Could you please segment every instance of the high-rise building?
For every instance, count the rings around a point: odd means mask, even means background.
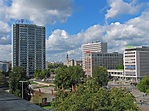
[[[124,52],[124,74],[125,78],[128,78],[133,80],[137,80],[143,77],[144,76],[149,75],[149,47],[147,47],[141,46],[143,47],[139,47],[133,48],[134,47],[128,48],[126,48]]]
[[[85,70],[85,75],[87,76],[91,76],[92,78],[92,74],[94,70],[97,66],[101,66],[107,69],[116,69],[116,65],[117,66],[121,64],[123,64],[123,54],[119,54],[118,52],[110,53],[93,52],[88,52],[90,53],[86,53],[85,58],[85,68],[84,72]]]
[[[87,52],[88,53],[93,52],[97,52],[106,53],[107,51],[107,43],[103,43],[99,41],[94,42],[85,44],[83,44],[81,48],[82,48],[82,62],[84,72],[85,70],[85,63],[86,59],[85,61],[86,56],[85,58]]]
[[[20,66],[25,67],[27,76],[33,76],[35,70],[37,69],[41,69],[41,70],[45,69],[45,27],[43,26],[39,26],[31,24],[13,24],[13,33],[12,31],[13,37],[13,60],[12,67],[16,66]]]

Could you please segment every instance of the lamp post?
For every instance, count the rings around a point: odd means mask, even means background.
[[[25,82],[29,82],[27,81],[18,81],[22,83],[22,100],[23,98],[23,83]]]

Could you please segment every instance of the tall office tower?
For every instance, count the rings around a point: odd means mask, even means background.
[[[116,69],[116,65],[117,66],[121,64],[123,64],[123,54],[119,54],[118,52],[110,53],[93,52],[92,52],[88,53],[86,53],[85,60],[85,70],[86,76],[91,76],[92,78],[92,74],[94,70],[97,66],[102,66],[107,69]]]
[[[137,80],[143,77],[144,76],[149,75],[149,47],[145,47],[141,46],[143,47],[131,48],[126,48],[124,52],[124,74],[125,78],[131,79],[133,80]]]
[[[107,43],[102,43],[98,41],[90,43],[86,44],[83,44],[81,48],[82,48],[82,62],[84,72],[85,70],[85,64],[86,58],[85,60],[86,56],[85,58],[87,52],[88,53],[93,52],[97,52],[106,53],[107,51]]]
[[[13,66],[11,67],[17,66],[21,66],[25,68],[27,76],[33,76],[35,70],[37,69],[41,69],[41,70],[45,69],[45,27],[43,26],[39,26],[31,24],[13,24]]]

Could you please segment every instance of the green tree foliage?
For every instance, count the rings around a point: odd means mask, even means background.
[[[59,67],[63,67],[64,65],[59,63],[55,63],[53,64],[48,64],[48,68],[51,69],[55,69]]]
[[[108,82],[108,74],[107,69],[102,67],[103,66],[96,66],[98,67],[94,67],[96,68],[94,69],[92,74],[93,76],[93,78],[95,78],[97,82],[98,82],[100,86],[106,86]]]
[[[56,76],[54,82],[54,83],[58,88],[62,88],[67,89],[71,87],[73,85],[77,84],[81,82],[81,78],[84,76],[84,72],[82,68],[79,66],[73,66],[73,67],[71,66],[69,67],[60,67],[54,72],[56,72]]]
[[[54,71],[58,69],[56,68],[62,67],[66,67],[64,68],[68,67],[66,66],[61,63],[50,63],[52,64],[48,64],[48,69],[50,72],[50,73],[54,74],[56,72]]]
[[[116,69],[120,70],[124,69],[124,65],[122,64],[120,64],[116,66]]]
[[[19,97],[22,97],[22,83],[19,81],[28,81],[26,74],[26,70],[22,67],[14,67],[12,71],[12,73],[10,73],[9,78],[9,92]],[[31,90],[30,90],[28,86],[30,84],[25,82],[23,84],[23,95],[24,99],[29,100],[31,99],[31,96],[29,94]]]
[[[63,90],[61,90],[57,92],[55,100],[52,104],[54,108],[54,111],[139,111],[138,107],[137,106],[134,102],[135,100],[134,96],[125,89],[119,88],[121,89],[115,88],[111,89],[113,90],[108,90],[102,87],[100,87],[94,78],[88,78],[83,84],[79,84],[79,85],[75,87],[75,92],[66,92]]]
[[[5,76],[3,71],[0,71],[0,87],[5,87],[7,83],[6,80]]]
[[[137,85],[138,90],[140,90],[142,92],[147,93],[149,89],[149,76],[147,76],[143,77],[143,78]]]
[[[47,69],[42,70],[38,69],[34,72],[34,77],[38,79],[42,79],[50,76],[50,71]]]
[[[125,110],[132,111],[137,111],[139,110],[137,106],[136,105],[135,103],[134,105],[135,99],[135,98],[127,89],[123,88],[113,88],[109,93],[110,100],[111,102],[110,109],[112,109],[112,111],[127,111]]]
[[[35,70],[34,75],[35,78],[39,78],[40,76],[41,71],[42,70],[39,69]]]

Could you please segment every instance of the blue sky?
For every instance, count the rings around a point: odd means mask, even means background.
[[[17,23],[19,19],[24,19],[26,23],[33,23],[38,25],[42,25],[46,27],[46,55],[47,61],[60,61],[64,62],[67,52],[70,59],[81,60],[81,45],[87,43],[98,40],[99,41],[108,43],[108,52],[113,52],[117,51],[123,53],[125,47],[129,45],[138,46],[145,45],[149,45],[149,38],[148,34],[149,30],[148,26],[149,26],[149,0],[0,0],[0,60],[11,60],[12,53],[11,48],[12,50],[11,40],[12,38],[11,33],[12,29],[11,26],[13,23]]]
[[[87,0],[85,3],[84,0],[74,0],[73,5],[73,9],[72,16],[70,16],[67,20],[67,22],[63,23],[54,24],[53,26],[48,26],[49,30],[53,30],[52,31],[59,28],[59,29],[66,30],[70,34],[74,34],[78,33],[82,30],[85,30],[91,26],[95,24],[103,24],[101,25],[105,24],[103,17],[104,19],[104,11],[107,11],[105,10],[102,11],[106,6],[107,1],[105,0],[103,0],[101,3],[101,0]],[[101,9],[101,13],[100,11]]]

